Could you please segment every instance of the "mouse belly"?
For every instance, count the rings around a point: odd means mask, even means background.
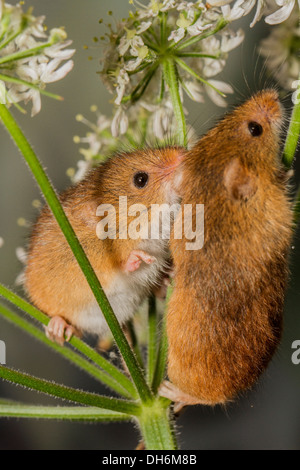
[[[105,293],[118,320],[121,325],[127,322],[137,311],[142,302],[149,294],[151,289],[158,280],[161,273],[162,265],[159,263],[154,263],[154,265],[141,267],[137,272],[131,273],[125,273],[121,272],[115,275],[113,280],[108,288],[104,288]],[[100,308],[96,300],[92,298],[88,304],[77,313],[75,323],[76,327],[85,332],[101,336],[109,333],[109,328]]]

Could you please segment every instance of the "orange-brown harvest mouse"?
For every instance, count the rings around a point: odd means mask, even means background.
[[[120,198],[125,198],[128,209],[136,204],[143,204],[146,208],[146,217],[144,223],[148,222],[148,211],[152,204],[176,203],[178,197],[175,189],[174,172],[180,162],[181,150],[175,147],[168,147],[163,149],[150,149],[115,155],[104,163],[89,172],[84,179],[64,192],[60,197],[62,205],[99,279],[117,317],[122,324],[132,317],[142,301],[159,280],[168,259],[168,240],[154,239],[131,238],[129,233],[120,235],[119,227],[127,228],[127,214],[119,212]],[[24,285],[31,300],[37,307],[52,318],[46,330],[47,336],[63,345],[65,336],[69,341],[74,331],[92,333],[100,336],[109,332],[106,322],[82,272],[49,208],[45,206],[34,226],[30,239]],[[98,234],[99,215],[106,216],[108,222],[116,222],[116,237],[102,239]],[[106,209],[112,205],[116,211],[106,213]],[[97,212],[99,206],[103,208],[102,213]],[[128,222],[133,221],[134,217],[128,217]]]
[[[282,110],[276,91],[266,90],[255,95],[228,115],[196,144],[194,148],[186,153],[181,164],[183,170],[181,190],[182,204],[204,204],[204,247],[199,250],[186,250],[186,238],[171,240],[171,251],[174,261],[174,275],[175,287],[168,306],[167,317],[167,333],[169,345],[168,360],[168,373],[170,381],[163,384],[159,393],[179,403],[188,404],[223,404],[233,399],[242,391],[251,387],[255,383],[270,361],[281,338],[284,297],[288,272],[288,256],[292,233],[292,210],[284,170],[280,161],[280,134],[282,122]]]

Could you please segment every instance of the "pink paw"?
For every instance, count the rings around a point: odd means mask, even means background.
[[[138,270],[142,262],[143,262],[149,265],[155,262],[156,258],[141,250],[133,250],[130,254],[125,265],[124,270],[126,272],[133,272],[137,270]]]
[[[60,316],[52,317],[47,327],[45,327],[45,331],[47,338],[54,342],[55,342],[61,346],[63,346],[65,341],[70,341],[71,337],[75,333],[75,329],[70,325]]]

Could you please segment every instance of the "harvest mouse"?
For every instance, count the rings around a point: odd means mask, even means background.
[[[292,235],[292,207],[288,196],[287,180],[280,159],[280,133],[282,122],[282,112],[277,93],[272,90],[265,90],[255,95],[228,115],[196,144],[194,148],[186,153],[182,161],[182,184],[180,190],[183,204],[204,204],[204,246],[201,250],[186,249],[186,239],[171,239],[171,251],[174,262],[174,275],[175,287],[168,306],[167,317],[167,333],[169,345],[168,360],[168,374],[170,381],[163,384],[159,393],[180,404],[203,404],[208,405],[223,404],[234,399],[240,392],[249,388],[255,383],[271,359],[279,343],[281,335],[284,298],[288,272],[288,256]]]
[[[150,149],[115,155],[98,167],[90,171],[83,180],[65,191],[60,197],[64,209],[94,269],[118,319],[122,324],[132,317],[142,301],[159,280],[168,260],[168,240],[132,238],[126,232],[129,223],[136,220],[120,209],[120,201],[127,204],[128,210],[136,204],[143,204],[145,208],[144,218],[140,219],[140,225],[147,224],[150,216],[150,208],[152,204],[171,204],[177,201],[178,197],[175,189],[174,172],[180,162],[181,150],[174,146],[161,149]],[[45,206],[33,228],[30,239],[24,286],[31,300],[37,307],[51,317],[46,333],[49,338],[63,345],[65,336],[68,341],[74,332],[86,332],[101,336],[108,332],[107,324],[89,286],[48,206]],[[115,237],[105,238],[105,232],[114,229],[115,222]],[[103,215],[106,222],[99,226],[99,222],[104,221]],[[98,232],[104,233],[104,237],[100,237]],[[125,233],[120,233],[120,226]]]

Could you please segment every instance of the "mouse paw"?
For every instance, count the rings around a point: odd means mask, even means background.
[[[143,262],[149,265],[155,262],[156,260],[157,259],[144,251],[140,250],[133,250],[130,254],[126,262],[124,269],[124,271],[128,273],[133,272],[139,269],[142,262]]]
[[[174,408],[174,413],[177,414],[186,406],[191,405],[202,404],[201,400],[186,393],[182,391],[175,385],[168,381],[164,381],[161,385],[158,391],[158,394],[163,397],[167,398],[175,403]]]
[[[51,319],[47,327],[45,327],[45,331],[47,338],[54,342],[55,342],[61,346],[63,346],[65,341],[69,341],[75,332],[75,328],[67,323],[62,317],[58,316],[51,317]]]

